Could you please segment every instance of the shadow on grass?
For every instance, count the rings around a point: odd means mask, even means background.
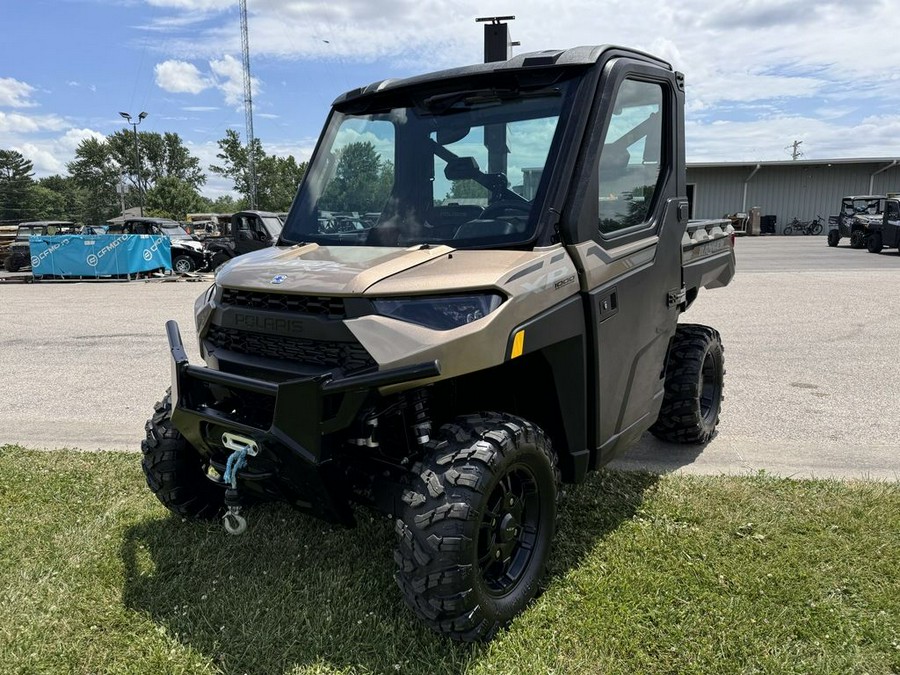
[[[121,552],[125,571],[123,598],[126,605],[165,627],[170,636],[207,657],[214,666],[227,673],[279,673],[305,667],[326,667],[377,672],[459,673],[484,652],[484,646],[461,645],[436,635],[421,626],[402,601],[392,578],[394,533],[391,522],[358,510],[359,526],[352,530],[335,528],[278,505],[264,505],[249,511],[250,529],[241,537],[228,536],[219,524],[183,522],[171,517],[148,521],[132,527],[125,535]],[[600,472],[580,487],[570,487],[562,509],[557,542],[551,555],[548,583],[577,566],[582,558],[623,522],[631,518],[659,477],[644,473]]]

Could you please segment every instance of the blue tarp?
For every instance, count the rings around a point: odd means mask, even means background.
[[[84,277],[97,277],[134,274],[160,269],[171,269],[171,241],[167,236],[147,235],[107,235],[76,235],[30,236],[30,245],[32,272],[33,276]]]

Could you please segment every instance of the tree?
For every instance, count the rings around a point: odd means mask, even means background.
[[[122,207],[134,207],[140,203],[142,189],[145,202],[158,183],[164,179],[172,179],[188,186],[195,198],[199,198],[197,191],[206,179],[200,168],[200,160],[192,156],[177,133],[138,132],[140,167],[136,162],[133,132],[126,129],[115,132],[102,141],[94,138],[85,139],[76,150],[76,159],[68,165],[69,172],[86,195],[86,222],[102,222],[118,214]],[[154,198],[166,208],[180,209],[179,204],[192,203],[182,192],[182,186],[172,188],[176,184],[166,180],[166,186]],[[131,187],[119,203],[118,185],[127,185]],[[173,190],[181,196],[173,198]]]
[[[85,222],[85,195],[72,178],[58,175],[40,178],[34,188],[49,192],[41,197],[33,191],[29,201],[33,204],[32,211],[39,211],[44,215],[32,215],[33,219],[52,219],[69,220],[79,222]]]
[[[281,157],[271,155],[263,158],[257,167],[258,187],[257,193],[259,209],[277,212],[288,211],[299,186],[307,170],[307,162],[297,163],[293,156]]]
[[[489,190],[474,180],[470,179],[465,179],[461,180],[453,180],[450,192],[446,195],[445,200],[462,199],[481,199],[486,200],[489,196]]]
[[[76,158],[66,166],[74,182],[83,192],[85,200],[84,219],[85,223],[101,223],[116,215],[120,209],[116,188],[121,179],[121,167],[115,160],[108,144],[103,140],[91,137],[83,140],[76,149]]]
[[[176,220],[185,220],[188,212],[201,212],[204,206],[203,200],[189,182],[173,176],[164,176],[159,178],[145,196],[145,208],[155,216],[168,218]]]
[[[250,203],[249,149],[241,143],[240,134],[232,129],[227,129],[226,137],[218,141],[220,151],[216,156],[222,161],[222,165],[209,165],[209,171],[233,180],[235,191],[242,195],[248,204]],[[257,167],[264,154],[260,140],[256,138],[253,145],[254,155]]]
[[[299,162],[291,155],[284,157],[265,154],[260,139],[256,138],[253,145],[257,190],[257,203],[260,210],[279,211],[286,211],[292,202],[298,187],[307,169],[307,162]],[[246,206],[250,201],[250,187],[249,166],[250,150],[241,142],[239,133],[232,129],[228,129],[225,137],[218,142],[220,152],[216,155],[222,161],[222,165],[210,165],[209,170],[232,180],[235,191],[242,195]]]
[[[26,213],[29,190],[33,183],[33,163],[18,152],[13,150],[0,150],[0,220],[21,220],[27,217]]]
[[[393,184],[393,166],[391,162],[381,160],[373,143],[360,141],[346,145],[341,150],[334,176],[319,202],[319,209],[334,211],[350,211],[363,212],[380,211],[389,195]]]
[[[204,184],[206,179],[200,167],[199,159],[192,156],[177,133],[138,132],[138,146],[140,157],[140,172],[137,171],[134,134],[132,130],[124,129],[111,134],[106,140],[112,159],[119,165],[128,182],[136,189],[138,188],[137,175],[140,174],[141,186],[146,194],[162,177],[173,177],[187,183],[196,190]]]

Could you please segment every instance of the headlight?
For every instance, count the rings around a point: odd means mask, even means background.
[[[444,297],[428,297],[373,300],[376,311],[381,315],[431,328],[437,330],[447,330],[459,327],[484,317],[500,306],[504,298],[498,293],[485,293],[475,295]]]

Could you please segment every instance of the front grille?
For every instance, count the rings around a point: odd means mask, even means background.
[[[348,374],[357,372],[375,366],[375,361],[359,342],[324,341],[257,333],[219,326],[212,326],[206,337],[210,344],[222,349],[243,354],[274,359],[290,360],[299,364],[330,369],[338,368]]]
[[[309,315],[332,319],[342,319],[347,318],[343,299],[338,297],[293,295],[281,293],[273,293],[224,288],[221,301],[223,305],[265,310],[290,312],[302,315]]]

